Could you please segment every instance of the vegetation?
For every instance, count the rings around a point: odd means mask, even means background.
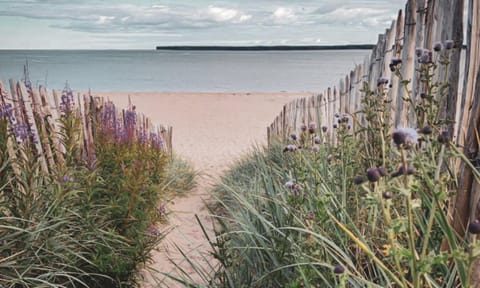
[[[101,106],[89,115],[94,121],[92,150],[86,153],[82,141],[82,124],[73,107],[73,97],[68,92],[62,96],[62,114],[56,132],[50,131],[46,134],[36,134],[33,126],[17,123],[10,104],[1,104],[0,128],[0,287],[137,287],[140,280],[138,271],[150,260],[150,253],[165,235],[165,231],[158,231],[155,224],[165,218],[165,208],[160,201],[167,191],[178,191],[178,185],[186,189],[194,183],[192,170],[180,160],[170,160],[164,152],[161,141],[156,135],[134,137],[135,110],[126,111],[126,125],[120,128],[115,123],[115,111]],[[47,144],[52,151],[56,165],[45,171],[41,167],[36,147],[37,143]],[[181,184],[172,180],[165,169],[175,169],[182,180]],[[62,149],[55,146],[53,139],[60,139]]]
[[[475,241],[475,234],[480,233],[480,223],[472,221],[468,228],[470,239],[458,235],[452,227],[449,211],[453,194],[457,189],[458,161],[465,161],[473,171],[476,181],[480,181],[480,174],[451,141],[451,137],[444,128],[450,124],[441,118],[440,108],[445,98],[448,85],[444,79],[436,79],[434,71],[441,69],[447,72],[449,50],[437,49],[435,54],[428,50],[417,51],[420,68],[416,73],[424,92],[420,95],[421,103],[414,103],[405,78],[400,73],[401,59],[393,59],[390,68],[408,92],[404,100],[414,111],[417,127],[402,127],[394,129],[390,121],[391,103],[388,99],[389,79],[379,78],[377,89],[371,91],[367,82],[364,86],[362,110],[352,114],[336,114],[333,127],[318,127],[317,122],[302,126],[300,131],[291,134],[289,139],[255,151],[234,166],[216,187],[216,239],[209,240],[218,265],[203,284],[189,283],[194,287],[205,285],[212,287],[470,287],[473,261],[478,257],[479,248]],[[205,274],[192,260],[190,263]]]

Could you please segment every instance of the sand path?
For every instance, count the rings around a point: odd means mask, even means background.
[[[189,257],[202,263],[204,254],[208,252],[209,246],[195,218],[196,213],[207,228],[211,228],[211,222],[203,202],[209,199],[209,192],[211,185],[232,162],[256,144],[266,144],[266,128],[280,111],[284,104],[297,97],[309,96],[311,93],[160,93],[109,93],[96,93],[107,97],[125,108],[129,94],[138,111],[150,117],[154,123],[168,124],[174,127],[173,134],[173,146],[175,152],[193,163],[196,170],[200,171],[202,175],[198,181],[198,187],[186,197],[175,199],[166,205],[170,213],[168,227],[174,227],[164,240],[154,256],[153,268],[167,273],[175,272],[175,266],[169,261],[170,257],[186,271],[193,272],[187,263],[181,263],[183,258],[175,247],[177,246],[187,253]],[[168,281],[156,286],[151,278],[144,287],[181,287]]]

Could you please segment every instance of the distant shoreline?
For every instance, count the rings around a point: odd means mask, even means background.
[[[353,44],[349,45],[330,45],[326,46],[322,45],[290,46],[285,45],[269,46],[157,46],[155,50],[160,50],[199,51],[283,51],[306,50],[370,50],[376,45],[370,44]]]

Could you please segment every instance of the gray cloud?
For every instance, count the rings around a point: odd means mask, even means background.
[[[377,33],[382,32],[395,16],[403,1],[393,0],[307,0],[301,1],[279,0],[250,0],[236,1],[218,0],[214,1],[204,0],[189,1],[183,0],[144,1],[140,0],[128,2],[86,0],[73,1],[63,0],[0,0],[0,24],[11,19],[40,19],[47,22],[52,29],[98,34],[110,41],[126,41],[140,38],[135,34],[148,35],[141,38],[148,42],[149,37],[156,44],[167,43],[175,44],[179,43],[224,44],[230,43],[255,44],[263,43],[314,44],[331,44],[339,42],[339,34],[344,35],[345,41],[356,42],[373,42]],[[369,36],[355,35],[359,32],[371,31]]]

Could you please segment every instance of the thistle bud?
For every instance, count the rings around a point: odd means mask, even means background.
[[[389,191],[386,191],[382,193],[383,200],[384,199],[391,199],[393,197],[393,193]]]
[[[452,40],[446,40],[445,43],[445,48],[446,50],[450,50],[454,48],[455,48],[455,42]]]
[[[480,222],[478,220],[474,220],[469,224],[468,229],[469,233],[474,234],[480,234]]]
[[[314,142],[315,144],[319,144],[321,139],[320,138],[319,136],[315,136],[314,138]]]
[[[358,185],[362,184],[365,180],[363,176],[359,175],[357,175],[353,177],[353,183],[357,185]]]
[[[333,272],[336,274],[343,274],[345,272],[345,268],[342,265],[338,264],[334,266]]]
[[[431,126],[427,125],[423,127],[419,132],[422,134],[429,135],[433,132]]]
[[[389,175],[388,174],[388,172],[386,168],[382,166],[381,166],[377,168],[379,173],[382,177],[385,176]]]
[[[441,42],[436,42],[435,44],[434,42],[433,49],[436,53],[437,52],[441,51],[443,48],[443,46]]]
[[[370,182],[374,182],[378,181],[381,177],[380,173],[377,168],[368,168],[366,172],[367,178]]]

